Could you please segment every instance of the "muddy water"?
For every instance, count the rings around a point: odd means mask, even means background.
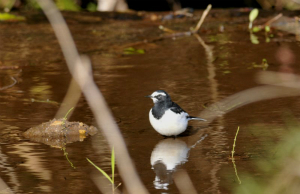
[[[267,59],[270,71],[280,71],[285,70],[274,55],[282,45],[288,46],[295,54],[295,60],[289,70],[299,72],[299,44],[292,35],[276,36],[268,43],[264,42],[264,34],[258,34],[261,44],[255,45],[250,42],[247,30],[247,13],[231,12],[214,11],[207,19],[202,29],[202,37],[204,44],[193,36],[164,40],[142,44],[134,43],[159,36],[162,32],[157,27],[162,23],[143,20],[137,17],[91,14],[78,14],[64,13],[80,52],[89,55],[93,63],[95,81],[103,93],[118,123],[138,172],[143,182],[151,193],[179,193],[174,178],[178,172],[186,172],[198,193],[231,193],[238,182],[235,172],[229,159],[236,130],[240,126],[236,152],[239,157],[236,162],[239,175],[247,172],[260,178],[265,176],[256,172],[255,162],[257,158],[264,158],[268,149],[266,140],[272,139],[277,142],[286,131],[275,129],[285,125],[284,117],[288,114],[300,116],[299,108],[300,102],[296,97],[282,98],[252,103],[234,110],[208,123],[191,122],[190,124],[195,133],[174,139],[165,139],[154,131],[150,125],[147,115],[153,103],[145,97],[158,89],[165,89],[177,103],[192,115],[197,116],[207,106],[235,93],[259,85],[255,80],[255,75],[263,69],[253,67],[253,63],[260,64],[263,58]],[[103,181],[103,176],[88,163],[85,158],[89,158],[106,172],[110,172],[110,151],[104,138],[100,133],[82,142],[78,142],[67,145],[68,158],[77,169],[72,168],[62,150],[26,140],[20,134],[30,128],[53,118],[67,90],[71,78],[52,30],[45,18],[39,14],[28,14],[26,22],[4,22],[0,24],[0,68],[0,100],[0,146],[1,160],[0,164],[1,178],[14,193],[100,193],[95,183]],[[86,102],[82,96],[70,120],[79,121],[89,124],[94,124],[93,116]],[[185,20],[176,20],[163,23],[167,27],[183,31],[196,24],[197,18]],[[130,46],[145,50],[145,54],[123,55],[123,49]],[[116,183],[123,182],[116,173]],[[219,32],[220,25],[224,26],[224,32]],[[163,164],[156,160],[163,160]],[[265,17],[262,22],[269,18]]]

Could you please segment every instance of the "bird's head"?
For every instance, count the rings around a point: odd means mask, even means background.
[[[150,95],[144,97],[148,97],[152,99],[154,104],[157,103],[166,101],[170,101],[171,100],[169,95],[163,90],[158,90],[154,92]]]

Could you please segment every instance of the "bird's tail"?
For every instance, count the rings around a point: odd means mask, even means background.
[[[207,121],[207,120],[197,117],[189,116],[186,117],[190,120],[194,120]]]

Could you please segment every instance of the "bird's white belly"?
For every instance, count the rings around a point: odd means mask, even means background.
[[[188,124],[188,120],[187,118],[188,114],[184,112],[177,114],[170,110],[167,110],[164,114],[160,119],[156,119],[153,115],[152,112],[152,108],[149,113],[149,116],[150,122],[152,126],[156,131],[162,135],[169,136],[174,136],[178,135],[186,130]]]

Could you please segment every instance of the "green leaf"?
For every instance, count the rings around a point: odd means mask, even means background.
[[[115,159],[114,146],[112,149],[111,157],[111,161],[112,175],[112,184],[114,184],[114,179],[115,165]]]
[[[134,53],[135,49],[133,47],[130,47],[126,48],[123,50],[128,51],[133,51]]]
[[[70,112],[75,108],[73,107],[71,108],[70,108],[66,114],[63,119],[66,120],[67,120],[67,117]]]
[[[145,51],[143,49],[139,49],[135,51],[139,54],[145,54]]]
[[[255,32],[253,33],[258,32],[261,30],[259,27],[258,27],[256,26],[252,28],[252,32]]]
[[[97,166],[91,161],[87,158],[86,158],[88,161],[89,162],[99,171],[113,184],[113,182],[111,178],[109,177],[107,173]]]
[[[265,30],[266,32],[270,32],[270,26],[265,26]]]
[[[258,9],[254,9],[250,12],[249,17],[249,19],[251,23],[256,19],[259,13],[259,10]]]
[[[90,4],[89,2],[86,9],[91,12],[96,12],[97,10],[97,5],[94,3],[90,2]]]
[[[136,49],[132,47],[128,47],[129,48],[125,48],[123,51],[123,54],[127,55],[140,54],[145,54],[145,50],[143,49]]]
[[[21,16],[17,16],[12,14],[6,13],[0,13],[0,21],[8,21],[6,20],[15,21],[24,21],[25,19],[25,17]]]
[[[57,0],[56,3],[57,7],[61,10],[70,11],[79,11],[80,9],[80,8],[76,3],[74,0]]]
[[[257,17],[259,12],[258,9],[254,9],[250,12],[249,17],[249,22],[250,20],[249,25],[249,29],[252,29],[252,24],[253,22],[256,18]]]

